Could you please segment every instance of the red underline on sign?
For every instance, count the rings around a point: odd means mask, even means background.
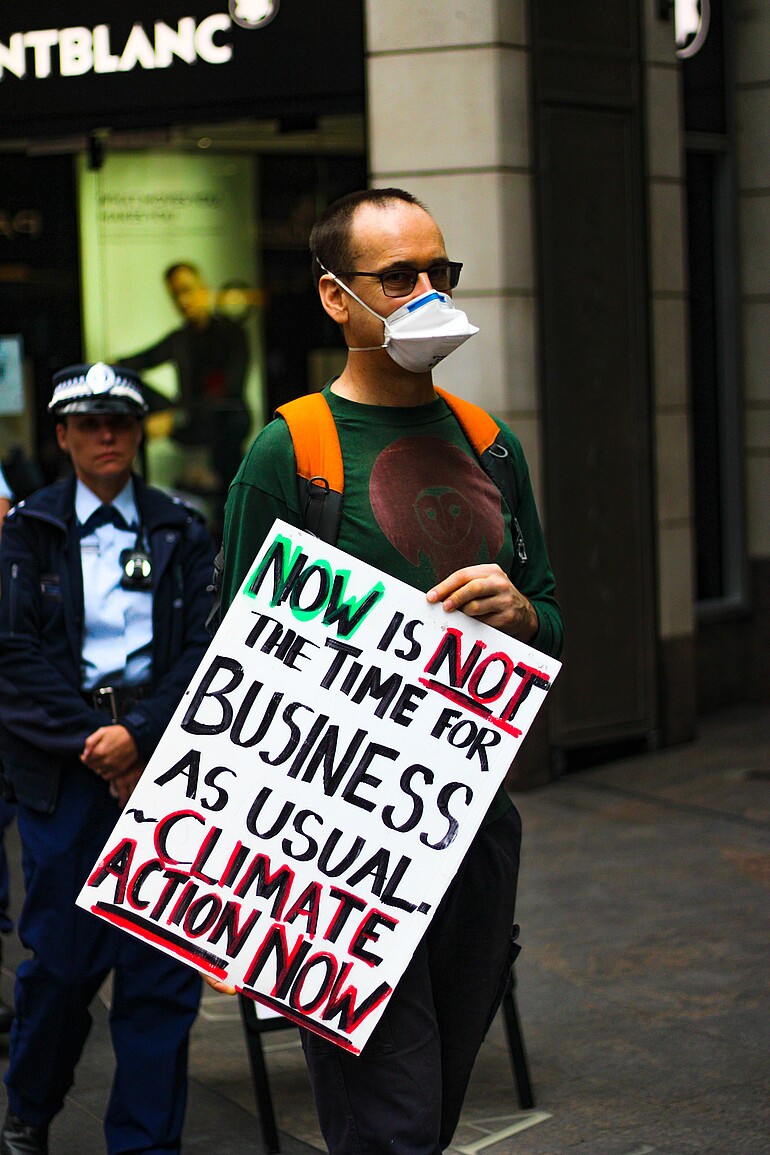
[[[514,737],[520,737],[522,733],[521,729],[493,715],[489,708],[483,706],[474,699],[460,691],[431,679],[419,678],[419,682],[427,688],[442,695],[472,713],[486,720]]]
[[[354,1054],[360,1054],[360,1049],[355,1046],[348,1037],[332,1030],[324,1027],[315,1021],[291,1009],[284,1003],[262,993],[257,993],[249,987],[240,987],[236,990],[252,999],[278,1012],[284,1017],[301,1027],[312,1031],[325,1039],[333,1041],[346,1050]]]
[[[215,978],[224,979],[227,975],[227,967],[223,960],[214,954],[184,940],[133,913],[110,904],[100,902],[93,905],[91,909],[93,913],[102,917],[114,925],[125,930],[141,929],[143,938],[158,945],[164,946],[181,958],[205,970]]]

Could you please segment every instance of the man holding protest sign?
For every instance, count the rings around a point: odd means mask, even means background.
[[[132,471],[141,440],[145,404],[137,374],[101,363],[74,367],[56,375],[51,409],[59,445],[71,458],[75,475],[38,492],[7,515],[0,550],[0,746],[5,776],[17,799],[26,893],[19,926],[20,939],[31,955],[17,971],[16,1008],[7,1074],[8,1112],[0,1136],[1,1155],[47,1155],[49,1122],[63,1105],[91,1024],[88,1008],[110,971],[114,972],[109,1019],[117,1066],[104,1126],[109,1155],[178,1153],[185,1105],[188,1035],[199,1005],[200,979],[192,970],[76,908],[75,901],[97,853],[117,821],[207,646],[205,626],[213,543],[195,511],[144,484]]]
[[[329,207],[311,232],[311,249],[322,307],[341,328],[348,350],[346,368],[323,392],[339,439],[344,470],[344,495],[336,542],[340,548],[421,590],[449,614],[457,610],[555,657],[562,646],[562,622],[525,461],[518,439],[503,426],[499,431],[500,453],[510,459],[512,481],[504,501],[455,415],[454,404],[433,388],[432,368],[476,330],[450,300],[462,266],[449,260],[438,224],[412,195],[396,188],[351,194]],[[301,1032],[322,1129],[331,1155],[370,1155],[387,1150],[395,1155],[435,1155],[452,1141],[474,1060],[504,990],[516,952],[514,914],[521,830],[518,814],[501,788],[457,873],[360,1057],[308,1031]],[[223,605],[234,599],[275,518],[296,526],[306,524],[306,482],[298,476],[300,452],[285,421],[278,418],[256,439],[231,488],[226,512]]]

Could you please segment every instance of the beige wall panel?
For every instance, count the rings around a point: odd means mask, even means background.
[[[463,298],[457,302],[480,331],[443,362],[433,374],[437,383],[472,400],[499,415],[520,410],[532,412],[536,409],[536,385],[534,371],[535,316],[533,299],[527,298]]]
[[[432,176],[421,175],[398,178],[400,183],[424,202],[441,227],[450,257],[464,263],[460,286],[461,293],[484,291],[529,291],[534,283],[533,232],[531,220],[531,178],[527,174],[493,172],[481,173],[459,173],[450,175]],[[384,178],[373,175],[373,185],[387,184]]]
[[[687,359],[687,333],[686,304],[684,298],[665,297],[652,300],[652,350],[654,366],[654,402],[656,407],[686,406],[688,400]]]
[[[660,522],[684,521],[691,516],[690,481],[689,465],[691,453],[689,417],[684,413],[658,415],[655,423],[656,437],[655,463],[656,467],[657,516]]]
[[[694,627],[693,594],[694,589],[692,539],[691,528],[687,525],[659,526],[658,535],[658,565],[659,635],[663,640],[692,634]]]
[[[749,556],[754,558],[763,557],[770,557],[770,516],[768,516],[768,495],[770,495],[770,454],[766,451],[761,454],[750,454],[747,464],[747,486],[748,536]]]
[[[526,126],[527,106],[525,54],[519,50],[478,49],[370,58],[368,65],[370,164],[372,172],[395,174],[504,166],[519,167],[526,163],[528,152]]]
[[[680,293],[684,291],[685,283],[683,226],[684,222],[683,189],[677,185],[652,183],[650,187],[651,277],[651,288],[653,293],[666,292]]]
[[[652,177],[682,178],[682,152],[679,131],[680,113],[680,79],[678,70],[670,67],[648,67],[647,72],[647,111],[649,172]]]
[[[525,0],[456,0],[449,4],[426,0],[366,0],[366,13],[368,48],[371,52],[392,51],[415,48],[429,48],[488,43],[522,44],[525,37]]]
[[[670,63],[676,60],[675,51],[675,38],[673,21],[664,21],[659,18],[657,0],[642,0],[644,47],[644,55],[648,61]]]

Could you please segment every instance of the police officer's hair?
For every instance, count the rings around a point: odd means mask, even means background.
[[[353,217],[360,205],[369,204],[382,208],[395,201],[400,201],[428,211],[425,205],[414,195],[400,188],[391,187],[379,189],[368,189],[348,194],[333,202],[319,217],[311,230],[309,242],[312,259],[312,274],[316,287],[323,273],[322,266],[331,272],[340,273],[351,270],[354,266],[355,256],[351,249],[350,238]]]

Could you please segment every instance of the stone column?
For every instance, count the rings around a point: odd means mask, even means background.
[[[537,495],[539,483],[539,408],[536,386],[535,330],[536,316],[529,111],[529,54],[524,0],[469,0],[448,5],[429,0],[366,0],[367,58],[371,185],[404,187],[424,201],[443,229],[450,258],[465,262],[455,299],[482,331],[438,368],[436,382],[476,402],[510,423],[524,443]]]

